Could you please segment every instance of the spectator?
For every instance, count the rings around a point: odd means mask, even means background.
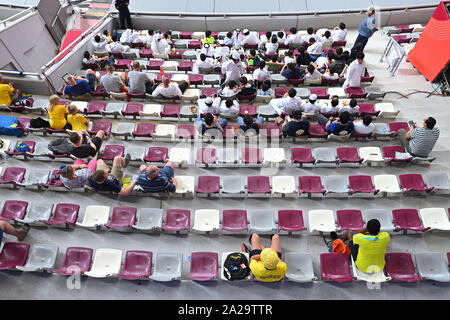
[[[296,58],[294,54],[294,51],[290,49],[290,50],[287,51],[285,56],[284,59],[284,63],[287,64],[291,63],[296,64]]]
[[[139,169],[140,170],[140,174],[137,180],[138,185],[141,187],[144,192],[154,193],[163,192],[168,192],[173,193],[176,191],[177,183],[174,177],[174,166],[172,162],[168,161],[165,165],[161,170],[156,166],[152,165],[147,166],[142,164]]]
[[[261,129],[262,128],[264,119],[261,116],[257,117],[256,121],[253,121],[253,117],[248,115],[243,116],[245,117],[238,117],[237,120],[237,124],[240,126],[235,129],[236,132],[240,130],[242,130],[245,134],[248,130],[253,129],[256,133],[257,136],[259,133],[259,129]]]
[[[329,105],[326,101],[322,106],[320,112],[324,115],[328,116],[329,115],[337,115],[339,112],[339,107],[338,109],[339,101],[339,100],[337,96],[333,96]]]
[[[200,73],[199,68],[212,70],[214,68],[213,64],[209,61],[208,62],[206,54],[202,53],[199,55],[199,59],[194,63],[193,68],[193,73],[197,74]]]
[[[359,52],[362,53],[363,53],[363,48],[361,43],[357,43],[351,50],[351,51],[348,57],[347,63],[348,65],[352,63],[355,59],[356,61],[356,56]]]
[[[217,60],[219,60],[220,58],[219,65],[216,60],[215,66],[217,67],[218,66],[221,68],[222,65],[224,61],[223,62],[223,57],[225,57],[229,55],[230,53],[230,48],[227,46],[223,44],[223,40],[220,40],[216,45],[216,47],[214,51],[214,58]]]
[[[304,76],[304,80],[311,80],[316,81],[314,80],[319,80],[322,78],[322,74],[311,64],[310,63],[307,67],[307,71]]]
[[[324,57],[322,56],[318,58],[317,59],[314,63],[311,63],[315,68],[321,72],[322,72],[326,69],[332,66],[334,66],[335,62],[333,59],[334,55],[333,51],[330,50],[326,53],[328,54]]]
[[[240,60],[240,54],[237,52],[233,52],[232,56],[230,61],[225,62],[222,66],[222,70],[221,71],[225,78],[224,83],[226,85],[229,81],[233,80],[237,83],[239,82],[239,78],[243,72],[243,68],[242,64]]]
[[[153,42],[154,34],[155,36],[155,31],[153,29],[149,29],[146,36],[145,36],[143,40],[146,45],[146,48],[151,48],[151,43]]]
[[[232,32],[228,32],[224,38],[223,43],[223,44],[227,46],[231,46],[234,45],[234,40]]]
[[[258,67],[260,63],[261,59],[260,58],[257,54],[255,49],[250,49],[249,54],[247,58],[247,65],[249,66],[253,66]]]
[[[16,89],[15,90],[14,83],[5,84],[4,85],[2,76],[0,74],[0,105],[11,105],[15,103],[18,98],[22,96],[20,90]]]
[[[218,97],[214,97],[214,94],[212,97],[208,97],[205,99],[199,99],[197,103],[199,108],[200,114],[204,114],[209,113],[215,115],[220,113],[219,109],[221,101],[222,100]]]
[[[93,159],[87,165],[82,159],[77,159],[73,165],[69,165],[64,168],[61,172],[60,177],[61,182],[68,188],[71,189],[81,188],[88,184],[88,180],[93,174],[96,170],[97,164],[106,165],[103,160],[99,160]]]
[[[153,53],[161,55],[168,55],[171,49],[171,46],[166,42],[168,41],[163,41],[161,36],[160,34],[156,34],[153,38],[153,40],[151,44],[151,48],[153,52]]]
[[[415,124],[411,125],[408,132],[404,129],[398,130],[397,134],[399,138],[402,145],[407,152],[414,156],[423,157],[427,157],[432,150],[440,134],[440,130],[435,127],[436,121],[433,117],[429,117],[424,120],[422,128]]]
[[[116,0],[115,3],[115,7],[119,12],[119,17],[121,29],[133,29],[133,27],[130,14],[128,7],[129,3],[129,0]]]
[[[358,42],[362,44],[362,49],[363,51],[369,39],[378,29],[376,26],[375,15],[375,8],[371,5],[367,10],[367,15],[363,21],[361,23],[358,30],[359,34],[356,40],[355,39],[354,48]]]
[[[227,97],[236,95],[238,92],[238,87],[236,81],[232,80],[230,80],[225,87],[221,90],[220,95],[223,96],[227,96]]]
[[[46,108],[50,118],[50,127],[56,130],[67,129],[71,129],[71,125],[67,125],[66,116],[68,113],[67,107],[60,104],[60,100],[59,96],[55,95],[51,95],[49,98],[49,104]]]
[[[304,113],[311,114],[319,113],[321,109],[321,104],[317,102],[317,95],[315,94],[311,94],[309,97],[308,102],[303,105],[302,108]]]
[[[262,96],[271,96],[273,95],[273,91],[271,88],[271,84],[270,80],[267,80],[262,83],[261,89],[258,89],[257,94],[257,95]]]
[[[107,92],[111,93],[119,93],[124,91],[125,89],[124,85],[121,78],[117,75],[114,74],[114,68],[112,65],[108,65],[107,67],[106,65],[106,74],[102,76],[100,80],[100,84],[104,87]]]
[[[365,54],[359,51],[356,55],[356,60],[351,63],[348,67],[349,68],[345,67],[340,76],[341,78],[345,75],[345,81],[343,87],[344,89],[350,87],[361,87],[361,77],[365,75],[366,66],[364,60]]]
[[[100,33],[96,34],[98,35],[95,35],[91,42],[93,46],[94,50],[94,52],[107,52],[107,44],[109,43],[109,39],[107,37]]]
[[[270,56],[276,54],[279,47],[278,38],[276,35],[273,35],[266,44],[265,47],[265,54],[266,56]]]
[[[67,121],[71,126],[71,130],[78,131],[86,131],[87,129],[87,125],[89,121],[87,118],[80,114],[79,113],[79,109],[74,105],[69,105],[67,108],[69,114],[67,117]]]
[[[210,58],[214,57],[215,49],[213,46],[208,43],[203,43],[201,51],[201,54],[205,54],[206,56]]]
[[[210,113],[207,113],[202,120],[202,118],[197,118],[196,121],[196,127],[199,133],[200,131],[202,135],[209,129],[214,128],[218,129],[223,132],[225,127],[227,123],[227,119],[220,119],[220,121],[217,117]]]
[[[303,46],[301,46],[298,50],[300,54],[298,56],[297,54],[296,61],[297,65],[304,65],[306,66],[310,64],[312,60],[311,61],[311,56],[307,53],[305,47]]]
[[[116,36],[115,34],[111,36],[112,42],[107,45],[106,46],[106,50],[111,53],[111,52],[118,53],[122,53],[126,52],[130,50],[130,47],[127,45],[123,45],[118,41],[117,34]]]
[[[284,66],[283,67],[281,71],[281,75],[287,79],[301,79],[304,73],[300,68],[295,65],[295,63],[289,63]]]
[[[250,84],[245,76],[241,76],[239,80],[240,80],[240,84],[241,84],[238,90],[239,90],[238,94],[245,95],[253,95],[256,93],[256,89]]]
[[[286,32],[285,34],[284,29],[282,29],[278,32],[277,33],[277,41],[278,45],[283,44],[286,42]]]
[[[92,138],[87,134],[81,131],[75,132],[70,133],[69,138],[73,145],[74,146],[71,152],[71,154],[78,158],[86,158],[90,156],[94,157],[100,149],[104,138],[105,133],[103,130],[99,130],[96,135],[96,136]]]
[[[260,36],[259,49],[263,49],[266,48],[267,42],[268,44],[271,40],[272,36],[272,32],[270,31],[266,31],[266,33],[261,35]],[[276,35],[275,36],[276,38]]]
[[[350,116],[349,112],[345,111],[340,114],[339,118],[331,117],[328,119],[320,113],[318,116],[317,122],[324,127],[324,128],[328,133],[336,135],[345,135],[350,134],[353,130],[354,126],[352,121],[350,121]]]
[[[363,119],[361,119],[353,121],[354,127],[354,131],[359,134],[372,134],[375,128],[374,124],[372,122],[372,118],[370,115],[366,115]]]
[[[171,82],[169,78],[167,76],[163,76],[162,81],[162,83],[156,86],[156,84],[153,88],[152,96],[156,98],[159,94],[160,95],[165,98],[171,99],[177,97],[181,98],[181,97],[185,91],[189,86],[189,82],[188,81],[184,81],[180,84],[174,83],[176,82]]]
[[[339,113],[341,113],[345,111],[348,111],[352,116],[357,115],[358,115],[359,111],[359,107],[357,104],[357,100],[353,98],[353,99],[350,100],[349,105],[346,105],[344,104],[339,107]]]
[[[88,178],[89,183],[95,190],[105,192],[111,192],[116,193],[120,195],[128,196],[132,191],[138,180],[133,181],[127,188],[123,188],[123,169],[127,166],[131,156],[127,154],[126,158],[118,156],[114,158],[113,162],[113,166],[111,170],[109,168],[106,164],[98,164],[97,169],[92,176]]]
[[[98,68],[104,68],[105,66],[110,64],[109,57],[107,56],[100,58],[99,58],[96,56],[90,56],[92,55],[88,52],[90,51],[85,51],[83,61],[82,59],[83,64],[87,65],[92,64],[96,64]]]
[[[259,41],[258,35],[253,32],[251,32],[247,29],[244,29],[243,32],[243,39],[240,43],[240,44],[243,48],[246,44],[251,45],[258,45],[260,40]]]
[[[270,80],[270,73],[265,69],[266,65],[266,63],[263,59],[259,64],[259,68],[254,71],[253,76],[253,80],[257,88],[260,88],[263,82],[267,80]]]
[[[324,74],[322,75],[322,79],[332,80],[336,80],[339,79],[339,74],[336,72],[335,67],[336,66],[329,66],[331,67],[327,67]]]
[[[0,221],[0,245],[3,238],[4,233],[15,236],[16,237],[18,241],[22,241],[25,238],[29,231],[30,227],[28,224],[24,224],[24,225],[17,228],[5,221]]]
[[[316,60],[318,56],[322,55],[323,53],[322,43],[319,41],[315,41],[317,40],[313,37],[311,37],[309,41],[310,45],[308,46],[307,51],[310,55],[312,60],[314,61]]]
[[[271,60],[266,63],[267,66],[269,71],[272,71],[273,73],[277,73],[281,70],[284,65],[284,63],[281,63],[279,60],[279,56],[276,54],[274,54],[271,58]]]
[[[110,31],[107,29],[106,28],[103,32],[103,36],[107,38],[110,43],[112,40]]]
[[[328,29],[319,40],[322,44],[327,43],[333,43],[333,38],[331,37],[331,33]]]
[[[237,115],[239,112],[239,104],[237,100],[222,100],[220,104],[220,109],[219,107],[220,114],[235,115]]]
[[[92,91],[95,91],[95,84],[96,78],[95,73],[91,68],[86,71],[86,79],[85,79],[71,75],[67,75],[67,82],[63,89],[63,94],[70,96],[75,96],[87,94]]]
[[[311,36],[312,37],[313,37],[317,43],[318,40],[319,42],[320,36],[314,33],[314,29],[312,27],[308,27],[307,30],[307,35],[302,38],[303,43],[308,44],[306,43],[310,43]]]
[[[345,24],[341,22],[338,27],[337,25],[332,32],[332,35],[333,41],[345,41],[346,39],[347,31],[346,26]]]
[[[208,29],[205,33],[205,37],[206,38],[202,39],[202,43],[207,43],[212,46],[215,42],[215,38],[212,36],[212,32],[209,30]]]
[[[385,266],[385,258],[386,248],[390,241],[390,235],[386,232],[380,232],[381,224],[377,219],[372,219],[367,222],[366,227],[361,232],[354,235],[351,231],[346,230],[343,235],[343,239],[349,241],[348,246],[356,266],[360,271],[368,273],[375,273],[383,270]]]
[[[290,88],[288,92],[285,94],[283,98],[276,99],[272,99],[269,104],[279,115],[283,114],[290,114],[295,110],[301,110],[302,106],[302,102],[301,98],[297,97],[297,92],[294,88]]]
[[[139,61],[134,61],[132,65],[133,70],[129,72],[127,76],[126,73],[122,74],[123,77],[126,83],[128,83],[130,89],[129,92],[135,94],[149,93],[150,94],[152,93],[154,84],[155,84],[154,80],[148,78],[146,73],[141,72],[141,67]]]
[[[280,126],[280,130],[282,133],[284,138],[288,136],[291,137],[304,136],[308,135],[309,129],[309,121],[306,119],[306,115],[302,115],[302,112],[299,110],[294,110],[292,113],[291,121],[288,121],[288,117],[284,117],[284,120],[281,116],[276,118],[275,123]]]
[[[294,45],[301,45],[302,43],[302,37],[295,27],[292,27],[290,30],[291,35],[290,33],[286,38],[285,43],[285,45],[289,46]]]
[[[261,245],[259,236],[255,233],[250,236],[251,252],[245,244],[242,245],[242,251],[249,252],[250,260],[249,266],[253,275],[258,281],[267,282],[274,282],[282,280],[287,271],[287,266],[285,262],[281,261],[281,252],[280,239],[278,235],[274,234],[271,240],[271,244],[269,248],[265,248]]]

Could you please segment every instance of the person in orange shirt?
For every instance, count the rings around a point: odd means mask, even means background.
[[[77,131],[86,131],[89,120],[85,117],[83,115],[79,114],[79,109],[74,105],[70,105],[67,107],[69,114],[67,117],[67,122],[72,126],[72,130]]]
[[[55,95],[51,95],[49,99],[50,104],[46,108],[48,113],[50,117],[50,127],[55,130],[66,129],[71,129],[71,125],[67,124],[66,117],[68,113],[67,106],[61,105],[59,96]]]

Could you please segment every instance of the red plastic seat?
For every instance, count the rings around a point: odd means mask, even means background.
[[[99,159],[108,160],[112,160],[117,156],[124,156],[125,148],[124,146],[116,145],[106,145],[104,150],[102,154],[98,156]]]
[[[320,256],[321,278],[323,281],[346,282],[351,282],[353,279],[352,274],[350,270],[349,259],[347,255],[343,253],[321,253]]]
[[[359,108],[359,113],[361,117],[367,116],[367,115],[371,116],[376,117],[379,115],[380,111],[376,111],[373,104],[358,104]]]
[[[18,124],[21,129],[22,130],[26,133],[28,133],[28,129],[30,128],[30,124],[31,118],[18,117],[17,120],[18,120]]]
[[[267,176],[248,176],[247,179],[247,189],[249,194],[266,194],[271,192],[270,182],[270,178]]]
[[[22,219],[24,218],[27,211],[28,206],[28,202],[15,200],[7,200],[4,204],[2,210],[0,214],[0,220],[11,220]]]
[[[375,189],[372,182],[371,176],[365,175],[352,175],[354,176],[349,176],[349,187],[351,191],[352,195],[354,193],[374,193],[375,195],[379,191]]]
[[[281,137],[281,132],[279,126],[275,124],[271,124],[267,125],[264,125],[261,131],[261,135],[265,137],[274,138]]]
[[[96,114],[101,115],[103,111],[104,111],[106,107],[106,103],[105,102],[101,102],[93,101],[88,104],[87,113],[89,115],[91,115]]]
[[[284,95],[288,92],[290,88],[284,87],[286,88],[275,88],[274,92],[275,96],[275,98],[280,98],[284,97]]]
[[[368,72],[367,68],[366,68],[364,76],[361,77],[361,82],[367,82],[371,83],[374,79],[374,76],[370,76]]]
[[[117,277],[128,280],[137,280],[141,278],[147,278],[150,276],[152,269],[152,259],[153,255],[152,252],[147,251],[133,250],[128,250],[125,255],[122,271]]]
[[[8,269],[18,267],[16,266],[21,266],[25,265],[31,245],[27,243],[19,242],[6,242],[4,245],[0,254],[0,270]]]
[[[450,267],[450,252],[447,253],[447,259]]]
[[[415,231],[426,231],[430,229],[429,227],[427,228],[423,227],[422,223],[420,219],[418,211],[415,209],[393,209],[392,212],[394,224],[396,227],[396,231],[408,230]]]
[[[389,123],[389,128],[390,132],[394,132],[394,135],[395,137],[400,129],[404,129],[407,131],[409,131],[409,126],[407,122],[393,122]]]
[[[192,36],[193,32],[183,31],[184,32],[180,32],[179,37],[179,39],[192,39]]]
[[[89,94],[93,97],[103,97],[101,98],[109,97],[109,93],[107,91],[102,85],[97,85],[99,86],[96,86],[94,91],[90,91]]]
[[[69,275],[75,273],[74,265],[78,267],[76,271],[80,273],[80,274],[84,274],[84,272],[89,271],[91,266],[93,253],[93,249],[89,248],[81,247],[68,247],[66,250],[65,256],[63,264],[60,269],[52,271],[55,273],[62,275]]]
[[[385,146],[387,147],[382,147],[382,153],[386,163],[395,162],[410,162],[413,158],[412,156],[408,158],[402,159],[396,159],[395,156],[396,152],[404,153],[406,152],[402,146]]]
[[[328,134],[324,129],[324,128],[322,125],[318,124],[310,124],[309,130],[308,134],[310,138],[327,138]]]
[[[164,105],[160,114],[162,118],[163,117],[178,117],[179,119],[180,113],[180,106],[178,105]]]
[[[149,162],[158,162],[165,163],[167,159],[168,153],[168,148],[164,147],[149,147],[146,157],[145,156],[144,161]]]
[[[320,193],[325,194],[326,190],[324,189],[322,184],[321,177],[319,176],[299,176],[299,194],[307,193],[309,194]]]
[[[282,230],[290,232],[296,232],[301,231],[307,229],[304,225],[303,215],[301,210],[279,210],[278,213],[278,230]]]
[[[415,268],[412,258],[411,254],[407,253],[386,253],[385,258],[385,269],[386,275],[390,277],[394,280],[404,282],[419,282],[420,278],[417,274]]]
[[[300,164],[308,163],[312,163],[316,162],[312,155],[312,152],[310,148],[292,148],[291,151],[291,159],[292,163],[302,163]]]
[[[67,133],[66,129],[58,129],[46,128],[47,133],[51,134],[58,133]]]
[[[409,25],[399,25],[394,27],[397,29],[400,29],[400,32],[398,33],[410,33],[412,32],[414,28],[409,27]]]
[[[206,95],[204,96],[209,97],[213,95],[217,95],[217,89],[209,88],[205,88],[207,89],[201,89],[201,95]]]
[[[202,42],[201,41],[193,40],[188,42],[188,49],[201,49],[202,45]]]
[[[68,224],[74,226],[75,226],[78,216],[80,206],[76,204],[62,203],[58,203],[55,208],[52,216],[50,220],[43,220],[43,222],[52,225]]]
[[[125,108],[126,109],[122,111],[122,114],[125,116],[134,116],[132,117],[140,116],[142,111],[143,111],[143,106],[142,104],[128,103]],[[145,94],[144,95],[145,97]]]
[[[327,88],[310,88],[310,94],[316,94],[318,99],[328,99],[330,95],[327,92]]]
[[[0,184],[11,184],[15,185],[18,183],[22,183],[26,170],[25,168],[17,167],[9,167],[4,170],[2,177],[0,179]]]
[[[323,78],[321,82],[321,85],[327,86],[332,85],[339,83],[339,79],[329,79]]]
[[[254,50],[258,49],[258,44],[244,44],[244,49],[248,50],[252,49],[256,49]]]
[[[216,163],[216,149],[214,148],[198,148],[196,152],[196,158],[195,162],[197,163],[204,164],[212,164]]]
[[[112,128],[112,122],[109,122],[98,121],[94,122],[91,130],[87,130],[90,135],[95,135],[101,130],[103,130],[104,131],[106,136],[110,136]]]
[[[224,129],[223,136],[226,139],[232,138],[236,138],[237,137],[235,133],[235,129],[240,127],[237,125],[233,125],[227,124]]]
[[[169,52],[168,56],[169,60],[173,60],[175,59],[180,60],[184,57],[183,56],[184,51],[182,50],[177,49],[175,53],[171,52]]]
[[[177,67],[178,71],[192,71],[193,69],[193,62],[191,61],[180,61]]]
[[[243,162],[244,163],[248,164],[249,163],[255,164],[256,163],[261,163],[262,161],[262,157],[261,153],[262,153],[260,148],[243,148],[241,152],[241,158]]]
[[[178,125],[177,128],[175,135],[176,138],[193,139],[194,139],[196,131],[194,125]]]
[[[124,59],[124,54],[123,56],[122,52],[118,51],[119,52],[109,52],[110,57],[112,57],[118,59]]]
[[[191,257],[189,278],[196,281],[206,281],[213,280],[218,278],[218,268],[219,264],[218,259],[218,254],[215,252],[192,252]]]
[[[146,137],[153,138],[153,135],[155,131],[155,125],[150,123],[138,123],[136,128],[132,133],[133,136],[136,137]]]
[[[364,160],[359,157],[357,149],[353,147],[341,147],[336,149],[337,156],[338,160],[338,163],[360,163]]]
[[[119,59],[115,64],[114,62],[114,67],[117,69],[131,69],[131,60],[125,59]]]
[[[163,65],[163,61],[161,60],[149,60],[147,66],[147,70],[160,70],[162,65]]]
[[[353,130],[351,133],[351,137],[358,138],[368,138],[372,137],[373,133],[364,134],[358,133]],[[330,114],[329,116],[334,116]],[[326,115],[324,114],[324,116],[328,116]]]
[[[222,217],[222,229],[228,231],[236,232],[241,231],[248,230],[248,229],[247,210],[230,209],[231,210],[223,210]]]
[[[364,223],[362,215],[361,210],[357,210],[348,209],[344,210],[338,210],[336,211],[337,221],[339,229],[339,231],[348,230],[355,232],[359,232],[365,228]]]
[[[291,84],[297,86],[300,84],[303,84],[304,83],[304,79],[288,79],[288,84]]]
[[[189,77],[189,81],[190,85],[202,85],[203,83],[204,76],[200,74],[190,74]]]
[[[5,151],[6,154],[12,156],[29,154],[34,152],[36,143],[35,141],[28,141],[20,140],[20,142],[28,146],[28,150],[24,152],[15,151],[17,150],[14,147],[13,151]],[[16,144],[17,146],[17,143]]]
[[[258,114],[257,110],[257,106],[251,105],[241,105],[240,108],[239,115],[243,117],[244,116],[246,115],[251,116],[255,116]]]
[[[208,194],[214,194],[214,193],[218,194],[220,191],[220,177],[218,176],[199,176],[198,179],[197,187],[196,191],[197,193]]]
[[[154,57],[153,52],[151,49],[147,49],[145,48],[141,50],[139,55],[142,59],[143,58],[149,59]]]
[[[251,101],[255,99],[256,95],[256,94],[251,95],[237,94],[237,96],[236,96],[239,101]]]
[[[163,230],[170,231],[178,231],[187,230],[187,232],[190,228],[190,210],[180,209],[167,209],[166,214],[165,221],[162,227]]]
[[[115,229],[118,229],[126,227],[130,227],[134,225],[136,220],[137,209],[133,207],[120,206],[118,207],[114,207],[113,210],[111,217],[110,222],[105,225],[107,227]]]
[[[347,87],[345,90],[348,96],[348,98],[352,99],[353,98],[366,98],[366,97],[368,93],[363,91],[364,90],[360,87]]]
[[[403,175],[399,175],[399,179],[401,188],[405,191],[402,192],[419,191],[424,191],[428,192],[433,190],[435,188],[433,187],[427,187],[425,183],[421,174],[401,174]]]
[[[60,179],[60,174],[62,170],[60,169],[56,170],[53,170],[51,173],[51,177],[47,183],[41,183],[41,186],[48,188],[59,187],[64,187],[64,186]]]
[[[344,41],[335,41],[332,43],[332,47],[343,47],[345,46],[347,41],[343,40]]]

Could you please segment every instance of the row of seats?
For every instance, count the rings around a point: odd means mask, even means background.
[[[6,242],[0,254],[0,270],[18,270],[28,272],[47,272],[59,275],[79,274],[95,278],[118,278],[128,280],[151,280],[163,282],[182,280],[183,255],[179,253],[158,252],[153,263],[153,252],[142,250],[128,250],[124,253],[121,249],[100,248],[95,250],[84,247],[68,247],[65,252],[64,261],[60,268],[55,268],[59,246],[44,244],[31,244],[18,242]],[[321,281],[346,282],[358,280],[376,283],[389,281],[416,282],[429,280],[443,282],[450,282],[449,263],[442,253],[434,252],[414,253],[417,269],[414,264],[413,255],[409,253],[385,253],[385,270],[371,274],[359,271],[352,260],[352,273],[347,255],[340,253],[324,253],[320,254]],[[218,252],[192,252],[188,258],[189,264],[189,272],[188,279],[195,281],[205,281],[228,280],[224,275],[224,263],[227,257],[231,252],[223,252],[220,261]],[[308,253],[296,252],[288,252],[283,255],[288,269],[283,280],[299,282],[309,282],[317,280],[313,270],[312,256]],[[253,279],[251,274],[243,280]],[[447,259],[450,260],[450,253],[447,253]],[[248,253],[243,254],[249,259]]]
[[[68,228],[78,227],[93,230],[107,230],[125,232],[141,232],[150,233],[161,232],[176,234],[196,233],[201,234],[247,234],[251,233],[268,234],[278,233],[285,234],[301,233],[306,230],[311,233],[349,230],[355,232],[363,230],[366,222],[372,219],[376,219],[380,221],[382,231],[391,232],[407,231],[420,232],[431,230],[439,230],[450,231],[450,222],[446,210],[442,208],[424,208],[419,210],[408,208],[390,210],[382,209],[343,209],[334,211],[328,209],[308,210],[308,229],[305,225],[302,210],[253,209],[248,211],[243,209],[224,209],[221,213],[216,209],[197,209],[191,217],[191,209],[167,209],[163,216],[163,209],[149,208],[138,208],[123,206],[111,207],[107,206],[91,205],[87,206],[82,221],[78,222],[80,206],[76,204],[66,203],[33,203],[29,205],[27,201],[6,200],[0,213],[0,220],[4,220],[30,224],[36,226],[64,226]]]
[[[321,176],[298,176],[298,185],[294,176],[221,176],[200,176],[196,177],[180,175],[174,177],[177,182],[177,188],[174,196],[191,197],[195,195],[199,197],[306,197],[316,196],[341,197],[368,197],[397,196],[417,192],[424,194],[447,194],[450,189],[449,179],[445,172],[425,174],[425,178],[420,174],[400,174],[398,178],[394,175],[371,175],[329,176],[323,177],[323,182]],[[30,170],[20,167],[8,167],[2,172],[0,180],[0,186],[16,188],[23,187],[31,189],[61,191],[69,191],[59,179],[61,170],[55,170],[50,173],[46,170]],[[138,184],[134,189],[132,195],[151,195],[167,197],[170,193],[145,193]],[[83,192],[93,191],[92,187],[86,186],[74,191]]]
[[[388,35],[403,33],[412,33],[421,32],[425,29],[426,25],[427,24],[412,24],[408,25],[404,25],[390,26],[383,27],[383,32]]]

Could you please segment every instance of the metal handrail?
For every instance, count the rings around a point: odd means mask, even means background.
[[[0,70],[0,74],[12,75],[27,76],[36,76],[40,78],[41,78],[41,74],[40,73],[36,73],[20,71],[2,70]]]
[[[3,24],[6,28],[6,22],[7,22],[17,17],[26,13],[26,14],[30,13],[28,11],[32,12],[35,9],[32,7],[27,7],[29,8],[25,10],[15,14],[15,15],[9,17],[1,21],[0,20],[0,24]]]

